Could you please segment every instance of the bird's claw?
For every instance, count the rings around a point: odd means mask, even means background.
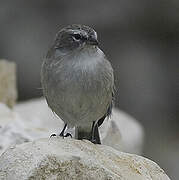
[[[63,138],[68,137],[70,136],[72,139],[72,135],[69,133],[67,133],[59,136],[62,136]]]
[[[50,138],[53,137],[58,136],[55,134],[51,134]]]
[[[97,143],[96,139],[92,139],[90,140],[93,144],[97,144]]]
[[[65,133],[67,134],[62,134],[58,135],[59,136],[65,138],[65,137],[69,137],[69,135],[72,139],[72,135],[69,133]],[[50,138],[53,137],[58,136],[55,134],[52,134],[50,137]]]
[[[63,137],[64,138],[65,137],[69,137],[69,135],[72,139],[72,135],[69,133],[64,134],[66,133],[64,133],[67,126],[67,125],[66,123],[63,129],[59,135],[58,136]],[[56,134],[53,134],[49,137],[52,137],[57,136]]]
[[[70,133],[66,133],[63,137],[69,137],[69,135],[72,139],[72,135]]]

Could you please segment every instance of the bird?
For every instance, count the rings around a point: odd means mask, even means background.
[[[96,31],[92,28],[88,26],[79,24],[71,24],[59,30],[52,45],[49,49],[45,58],[42,64],[41,73],[41,82],[44,95],[48,105],[54,113],[58,115],[64,122],[64,127],[59,136],[65,137],[71,135],[70,133],[65,134],[65,128],[75,127],[75,138],[81,140],[86,139],[95,144],[101,144],[101,141],[98,128],[104,121],[106,118],[111,116],[114,99],[114,75],[112,66],[101,49],[100,50]]]

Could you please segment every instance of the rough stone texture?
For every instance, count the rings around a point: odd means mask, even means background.
[[[10,107],[12,108],[14,105],[16,101],[17,97],[16,80],[16,67],[15,63],[4,60],[0,60],[0,102],[2,102],[6,104]]]
[[[19,145],[10,148],[0,156],[0,179],[3,180],[24,180],[28,179],[30,180],[37,179],[39,180],[44,179],[73,180],[121,180],[169,180],[168,176],[165,173],[157,164],[143,157],[126,153],[119,152],[108,146],[100,145],[95,145],[88,141],[81,141],[69,138],[63,139],[60,137],[54,137],[47,139],[40,139],[36,141]]]
[[[30,141],[33,140],[29,135],[28,131],[27,130],[27,122],[25,125],[25,122],[17,113],[10,109],[4,104],[0,103],[0,155],[11,145],[20,144],[24,142]]]
[[[144,138],[144,132],[142,126],[132,117],[122,111],[118,109],[114,108],[110,119],[105,121],[102,125],[99,130],[103,145],[108,145],[118,150],[119,150],[131,153],[140,154],[142,153]],[[59,133],[64,126],[63,121],[52,112],[48,106],[44,98],[36,99],[19,104],[15,106],[14,110],[19,113],[24,120],[28,123],[28,127],[30,136],[34,139],[40,138],[44,138],[49,136],[53,133]],[[70,133],[74,134],[74,129],[69,129]]]

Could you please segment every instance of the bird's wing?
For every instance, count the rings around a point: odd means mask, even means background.
[[[114,103],[114,90],[112,93],[112,100],[108,108],[106,113],[103,117],[99,119],[97,125],[98,123],[98,127],[101,126],[101,125],[104,121],[106,117],[110,117],[112,112],[112,110]]]

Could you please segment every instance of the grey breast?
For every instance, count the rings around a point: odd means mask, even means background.
[[[46,59],[46,64],[42,71],[43,76],[42,80],[44,91],[48,104],[51,108],[61,119],[67,123],[72,126],[78,125],[87,126],[93,121],[100,119],[106,112],[108,107],[112,100],[113,78],[113,71],[111,66],[109,62],[105,59],[104,55],[101,50],[97,48],[97,49],[86,50],[86,49],[76,54],[72,54],[59,59]]]

